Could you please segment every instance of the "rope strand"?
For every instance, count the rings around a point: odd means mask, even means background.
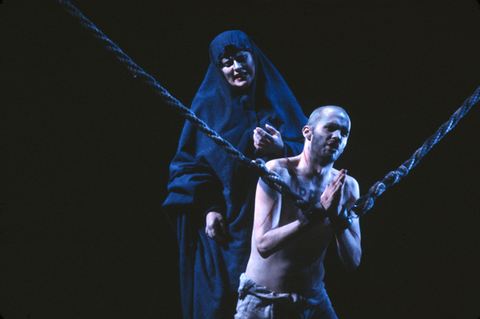
[[[358,216],[362,216],[369,210],[372,208],[377,197],[381,195],[387,188],[397,183],[410,172],[411,169],[415,167],[422,158],[429,152],[431,148],[443,138],[471,108],[480,99],[480,86],[462,105],[435,133],[428,138],[420,148],[416,150],[412,157],[400,165],[398,169],[390,172],[386,175],[383,180],[377,182],[369,189],[368,193],[357,200],[353,209]]]

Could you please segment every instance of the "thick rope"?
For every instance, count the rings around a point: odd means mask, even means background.
[[[132,73],[135,78],[139,78],[161,97],[166,104],[172,107],[181,115],[191,122],[202,132],[243,165],[255,170],[270,187],[278,191],[293,201],[295,205],[310,215],[314,211],[321,211],[321,204],[312,205],[291,190],[278,174],[267,169],[263,160],[258,159],[254,161],[247,158],[208,126],[205,122],[195,116],[193,112],[184,106],[166,90],[150,75],[143,70],[114,43],[108,38],[74,6],[67,0],[57,0],[65,9],[71,15],[96,38],[104,43],[106,49],[112,52]],[[449,132],[480,98],[480,86],[471,97],[465,101],[461,108],[456,111],[452,117],[437,130],[414,154],[411,158],[401,165],[398,169],[387,174],[384,179],[371,187],[368,193],[357,200],[353,209],[358,216],[362,216],[373,207],[374,202],[387,188],[396,183],[402,178],[406,176],[409,172],[437,142],[441,140],[445,134]]]
[[[395,184],[408,174],[411,169],[416,166],[421,159],[426,155],[429,150],[445,136],[472,107],[480,99],[480,86],[463,104],[451,117],[448,121],[443,124],[436,132],[436,133],[429,137],[420,148],[416,150],[412,157],[400,165],[398,169],[390,172],[380,181],[376,182],[369,190],[367,194],[361,197],[357,200],[353,209],[358,216],[364,215],[367,211],[371,209],[377,197],[381,195],[387,188]]]
[[[249,165],[251,161],[245,158],[243,154],[234,148],[231,144],[224,140],[214,131],[209,128],[206,123],[196,117],[192,111],[184,106],[166,90],[150,75],[143,70],[114,43],[107,37],[75,7],[67,0],[57,0],[66,10],[70,14],[78,20],[82,26],[86,28],[95,38],[101,41],[105,45],[106,49],[114,53],[115,57],[123,63],[132,73],[134,77],[140,79],[152,89],[153,89],[155,93],[161,96],[164,102],[173,107],[176,111],[196,125],[200,130],[238,160],[244,164]]]

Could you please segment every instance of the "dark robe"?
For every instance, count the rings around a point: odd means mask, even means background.
[[[176,232],[179,244],[182,308],[184,318],[234,318],[240,274],[245,271],[250,252],[250,245],[253,222],[255,186],[259,177],[243,166],[187,121],[183,129],[178,149],[170,167],[169,193],[163,208]],[[268,123],[280,131],[284,144],[284,156],[295,156],[303,150],[302,128],[307,120],[294,96],[279,73],[247,35],[240,31],[228,31],[217,36],[210,45],[210,65],[204,80],[195,97],[191,107],[192,111],[248,158],[262,157],[267,160],[272,159],[256,151],[253,142],[253,130]],[[247,89],[241,90],[231,88],[219,67],[226,47],[232,45],[242,50],[251,52],[255,60],[256,79]],[[217,243],[205,234],[205,215],[212,210],[220,212],[228,223],[228,235],[223,242]]]

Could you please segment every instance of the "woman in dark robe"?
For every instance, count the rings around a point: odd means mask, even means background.
[[[240,273],[244,272],[249,255],[253,218],[254,193],[258,176],[243,166],[187,121],[183,129],[177,152],[170,167],[169,193],[163,208],[177,234],[180,252],[180,266],[182,309],[184,318],[234,318]],[[250,159],[261,157],[266,160],[277,157],[298,155],[303,148],[302,128],[307,120],[294,96],[279,73],[247,35],[240,31],[227,31],[216,37],[210,45],[210,65],[204,80],[192,103],[191,110],[221,136]]]

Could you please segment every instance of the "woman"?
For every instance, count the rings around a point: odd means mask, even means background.
[[[232,318],[235,312],[239,276],[245,269],[249,255],[253,214],[254,193],[258,176],[243,166],[187,121],[182,132],[177,153],[170,166],[169,194],[163,205],[164,210],[176,231],[179,240],[182,307],[184,318]],[[192,111],[248,158],[262,157],[267,160],[278,157],[298,155],[304,146],[301,131],[307,120],[292,93],[279,73],[247,35],[240,31],[227,31],[216,37],[210,45],[210,65],[204,80],[192,103]]]

